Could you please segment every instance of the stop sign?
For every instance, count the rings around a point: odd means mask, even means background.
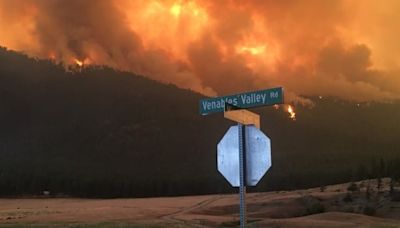
[[[261,130],[252,125],[245,126],[245,146],[244,144],[246,160],[246,186],[255,186],[260,180],[271,166],[271,153],[270,140]],[[238,126],[231,126],[228,130],[217,146],[217,162],[218,170],[228,181],[233,187],[239,187],[240,183],[239,156],[239,137]]]

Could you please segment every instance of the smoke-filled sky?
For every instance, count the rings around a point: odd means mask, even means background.
[[[73,65],[77,60],[90,64],[108,65],[123,70],[127,70],[209,95],[220,95],[270,87],[283,86],[290,101],[308,102],[303,96],[334,96],[355,101],[390,101],[400,98],[400,0],[334,0],[330,1],[312,0],[197,0],[64,0],[0,0],[0,45],[43,58],[50,58]]]

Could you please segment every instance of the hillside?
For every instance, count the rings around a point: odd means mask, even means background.
[[[0,48],[0,196],[37,195],[48,189],[52,194],[86,197],[131,197],[235,192],[216,170],[216,145],[231,123],[218,114],[203,117],[198,114],[198,101],[202,95],[170,85],[162,84],[137,75],[100,66],[71,67],[66,71],[64,66],[48,60],[33,59],[22,54]],[[400,146],[398,139],[400,132],[400,103],[388,104],[370,103],[361,105],[332,98],[313,99],[316,104],[314,108],[297,107],[297,121],[291,121],[286,113],[269,107],[254,110],[262,116],[262,128],[272,139],[273,166],[257,188],[249,189],[255,191],[276,190],[315,186],[376,176],[399,176]]]
[[[0,227],[24,227],[28,226],[43,227],[103,227],[225,227],[238,227],[238,213],[239,207],[237,194],[220,194],[214,195],[128,199],[100,199],[54,198],[26,199],[0,199]],[[394,186],[394,191],[390,191],[390,178],[383,178],[379,188],[375,180],[365,180],[358,182],[327,186],[323,189],[318,188],[289,191],[252,193],[246,195],[248,227],[280,227],[284,228],[295,227],[319,228],[323,227],[342,228],[367,227],[383,227],[398,228],[400,224],[400,201],[399,186]]]

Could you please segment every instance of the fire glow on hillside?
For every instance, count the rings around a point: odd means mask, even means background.
[[[84,64],[84,62],[80,60],[76,59],[74,59],[74,60],[77,66],[78,65],[80,67],[82,67]]]
[[[292,106],[290,105],[288,105],[287,111],[289,114],[290,119],[295,120],[296,120],[296,113],[294,111]]]
[[[0,6],[0,45],[12,49],[23,51],[30,55],[81,66],[91,64],[106,65],[144,75],[163,82],[173,83],[184,88],[189,88],[207,95],[221,95],[279,86],[285,87],[287,102],[311,103],[304,96],[332,96],[355,101],[388,101],[400,98],[400,49],[398,24],[400,20],[400,1],[388,0],[383,3],[371,0],[361,1],[353,0],[323,1],[314,0],[294,1],[263,1],[257,0],[241,1],[223,0],[219,1],[203,0],[154,0],[144,1],[134,0],[64,1],[42,0],[2,0]]]

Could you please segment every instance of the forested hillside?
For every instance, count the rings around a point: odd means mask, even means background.
[[[0,48],[0,196],[38,195],[46,189],[55,195],[65,195],[85,197],[132,197],[235,192],[216,170],[216,144],[232,123],[224,119],[220,113],[205,117],[198,114],[198,102],[202,95],[132,74],[98,66],[71,67],[66,71],[64,66],[48,60],[32,59],[22,54]],[[293,122],[285,112],[269,107],[253,110],[262,115],[262,129],[272,140],[273,166],[254,191],[288,189],[334,183],[368,177],[388,175],[399,176],[400,156],[400,103],[382,104],[377,103],[357,104],[331,98],[310,98],[315,100],[315,108],[296,106],[298,119]]]

